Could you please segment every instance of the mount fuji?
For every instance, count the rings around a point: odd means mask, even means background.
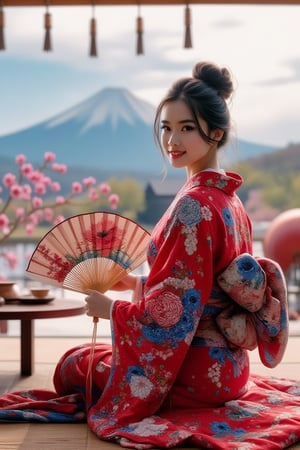
[[[125,88],[105,88],[89,98],[54,117],[26,129],[10,134],[0,136],[0,159],[2,168],[18,154],[22,153],[26,154],[30,162],[40,163],[46,150],[56,153],[58,162],[62,162],[71,167],[76,167],[84,170],[89,169],[97,170],[111,175],[122,174],[137,174],[141,177],[147,174],[160,176],[162,168],[161,154],[155,145],[153,137],[153,122],[156,108],[151,104],[135,96]],[[239,160],[274,151],[273,147],[261,145],[238,140],[238,147]]]
[[[48,120],[26,129],[0,137],[0,158],[4,156],[13,158],[20,153],[25,153],[32,162],[40,162],[45,151],[51,151],[57,154],[57,159],[69,166],[75,166],[89,168],[97,168],[104,171],[137,171],[152,172],[161,170],[161,162],[160,155],[154,144],[152,131],[155,109],[151,104],[137,98],[126,89],[118,88],[106,88],[84,101]]]

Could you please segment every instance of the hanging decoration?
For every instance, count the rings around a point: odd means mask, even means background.
[[[187,2],[185,9],[185,33],[184,44],[184,48],[192,48],[191,26],[191,11],[188,3]]]
[[[44,45],[43,50],[46,51],[50,51],[52,50],[51,35],[51,15],[48,10],[48,0],[46,3],[46,12],[44,16],[45,37],[44,41]]]
[[[141,55],[144,54],[143,41],[143,19],[140,14],[140,4],[138,4],[138,15],[136,24],[137,26],[136,30],[137,32],[137,44],[136,51],[137,55]]]
[[[2,5],[2,0],[0,3],[0,50],[5,50],[4,29],[4,13]]]
[[[90,20],[90,40],[89,55],[92,57],[98,57],[97,46],[97,22],[95,16],[95,10],[96,0],[90,0],[92,3],[92,16]],[[140,12],[141,7],[140,0],[137,0],[137,7],[136,30],[137,35],[136,48],[136,55],[144,55],[144,44],[143,40],[144,28],[144,22]],[[44,15],[44,20],[45,36],[43,46],[43,50],[47,52],[52,50],[51,27],[52,29],[52,16],[49,11],[49,5],[51,0],[44,0],[45,2],[46,11]],[[184,49],[192,48],[191,12],[189,4],[190,0],[186,0],[186,4],[184,14],[184,23],[185,27],[184,42]],[[0,0],[0,51],[5,49],[5,39],[4,32],[5,20],[3,8],[4,0]]]
[[[95,15],[95,5],[93,1],[92,10],[92,17],[90,21],[90,34],[91,38],[90,43],[90,56],[93,57],[97,57],[97,46],[96,42],[97,26]]]

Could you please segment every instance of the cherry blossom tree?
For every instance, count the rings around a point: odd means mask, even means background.
[[[73,181],[67,196],[61,195],[61,184],[52,178],[56,173],[64,175],[67,171],[67,165],[56,162],[56,155],[52,152],[45,152],[43,162],[37,168],[29,162],[24,154],[17,155],[15,159],[16,167],[15,173],[5,173],[2,178],[2,184],[0,184],[0,244],[4,244],[12,236],[15,231],[21,227],[24,229],[27,236],[31,236],[38,225],[45,221],[52,226],[56,225],[65,219],[61,214],[55,214],[56,209],[64,205],[69,204],[77,197],[87,195],[90,201],[96,201],[100,195],[105,195],[112,210],[114,210],[118,207],[119,199],[118,195],[112,193],[109,184],[101,182],[98,186],[95,177],[87,177],[80,181]],[[18,263],[17,258],[14,252],[0,248],[0,255],[8,264],[10,269],[14,269]],[[48,176],[49,171],[52,176]]]

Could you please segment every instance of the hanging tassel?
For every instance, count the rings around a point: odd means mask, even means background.
[[[51,29],[51,14],[48,12],[46,12],[44,18],[45,34],[44,47],[44,51],[50,51],[52,50],[51,37],[50,31]]]
[[[91,37],[90,48],[90,56],[93,57],[97,57],[97,52],[96,39],[97,25],[96,20],[93,16],[90,22],[90,33]]]
[[[92,388],[93,380],[92,371],[94,359],[94,355],[96,342],[97,338],[97,325],[99,320],[98,317],[93,317],[93,329],[92,340],[89,357],[88,364],[88,366],[86,378],[86,401],[87,411],[92,405]]]
[[[4,30],[4,13],[2,9],[2,7],[0,7],[0,50],[5,50]]]
[[[187,3],[185,10],[185,31],[184,48],[192,48],[191,28],[191,11],[188,4]]]
[[[137,51],[136,49],[137,55],[139,55],[144,54],[143,43],[143,21],[142,17],[138,16],[137,19]]]

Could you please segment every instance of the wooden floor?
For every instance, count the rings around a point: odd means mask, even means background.
[[[118,445],[101,441],[91,433],[86,424],[0,424],[0,450],[116,450],[120,448]],[[83,338],[46,338],[40,337],[35,339],[35,371],[33,375],[28,377],[20,377],[19,372],[20,367],[19,358],[19,337],[4,337],[0,336],[0,393],[29,388],[40,388],[53,389],[52,382],[52,376],[55,365],[61,355],[68,349],[83,342]],[[260,363],[257,351],[251,352],[251,358],[252,372],[266,375],[270,374],[278,376],[300,379],[300,336],[291,336],[283,362],[276,369],[267,369]],[[288,448],[300,450],[300,442]],[[181,447],[181,450],[187,450],[187,447]]]

